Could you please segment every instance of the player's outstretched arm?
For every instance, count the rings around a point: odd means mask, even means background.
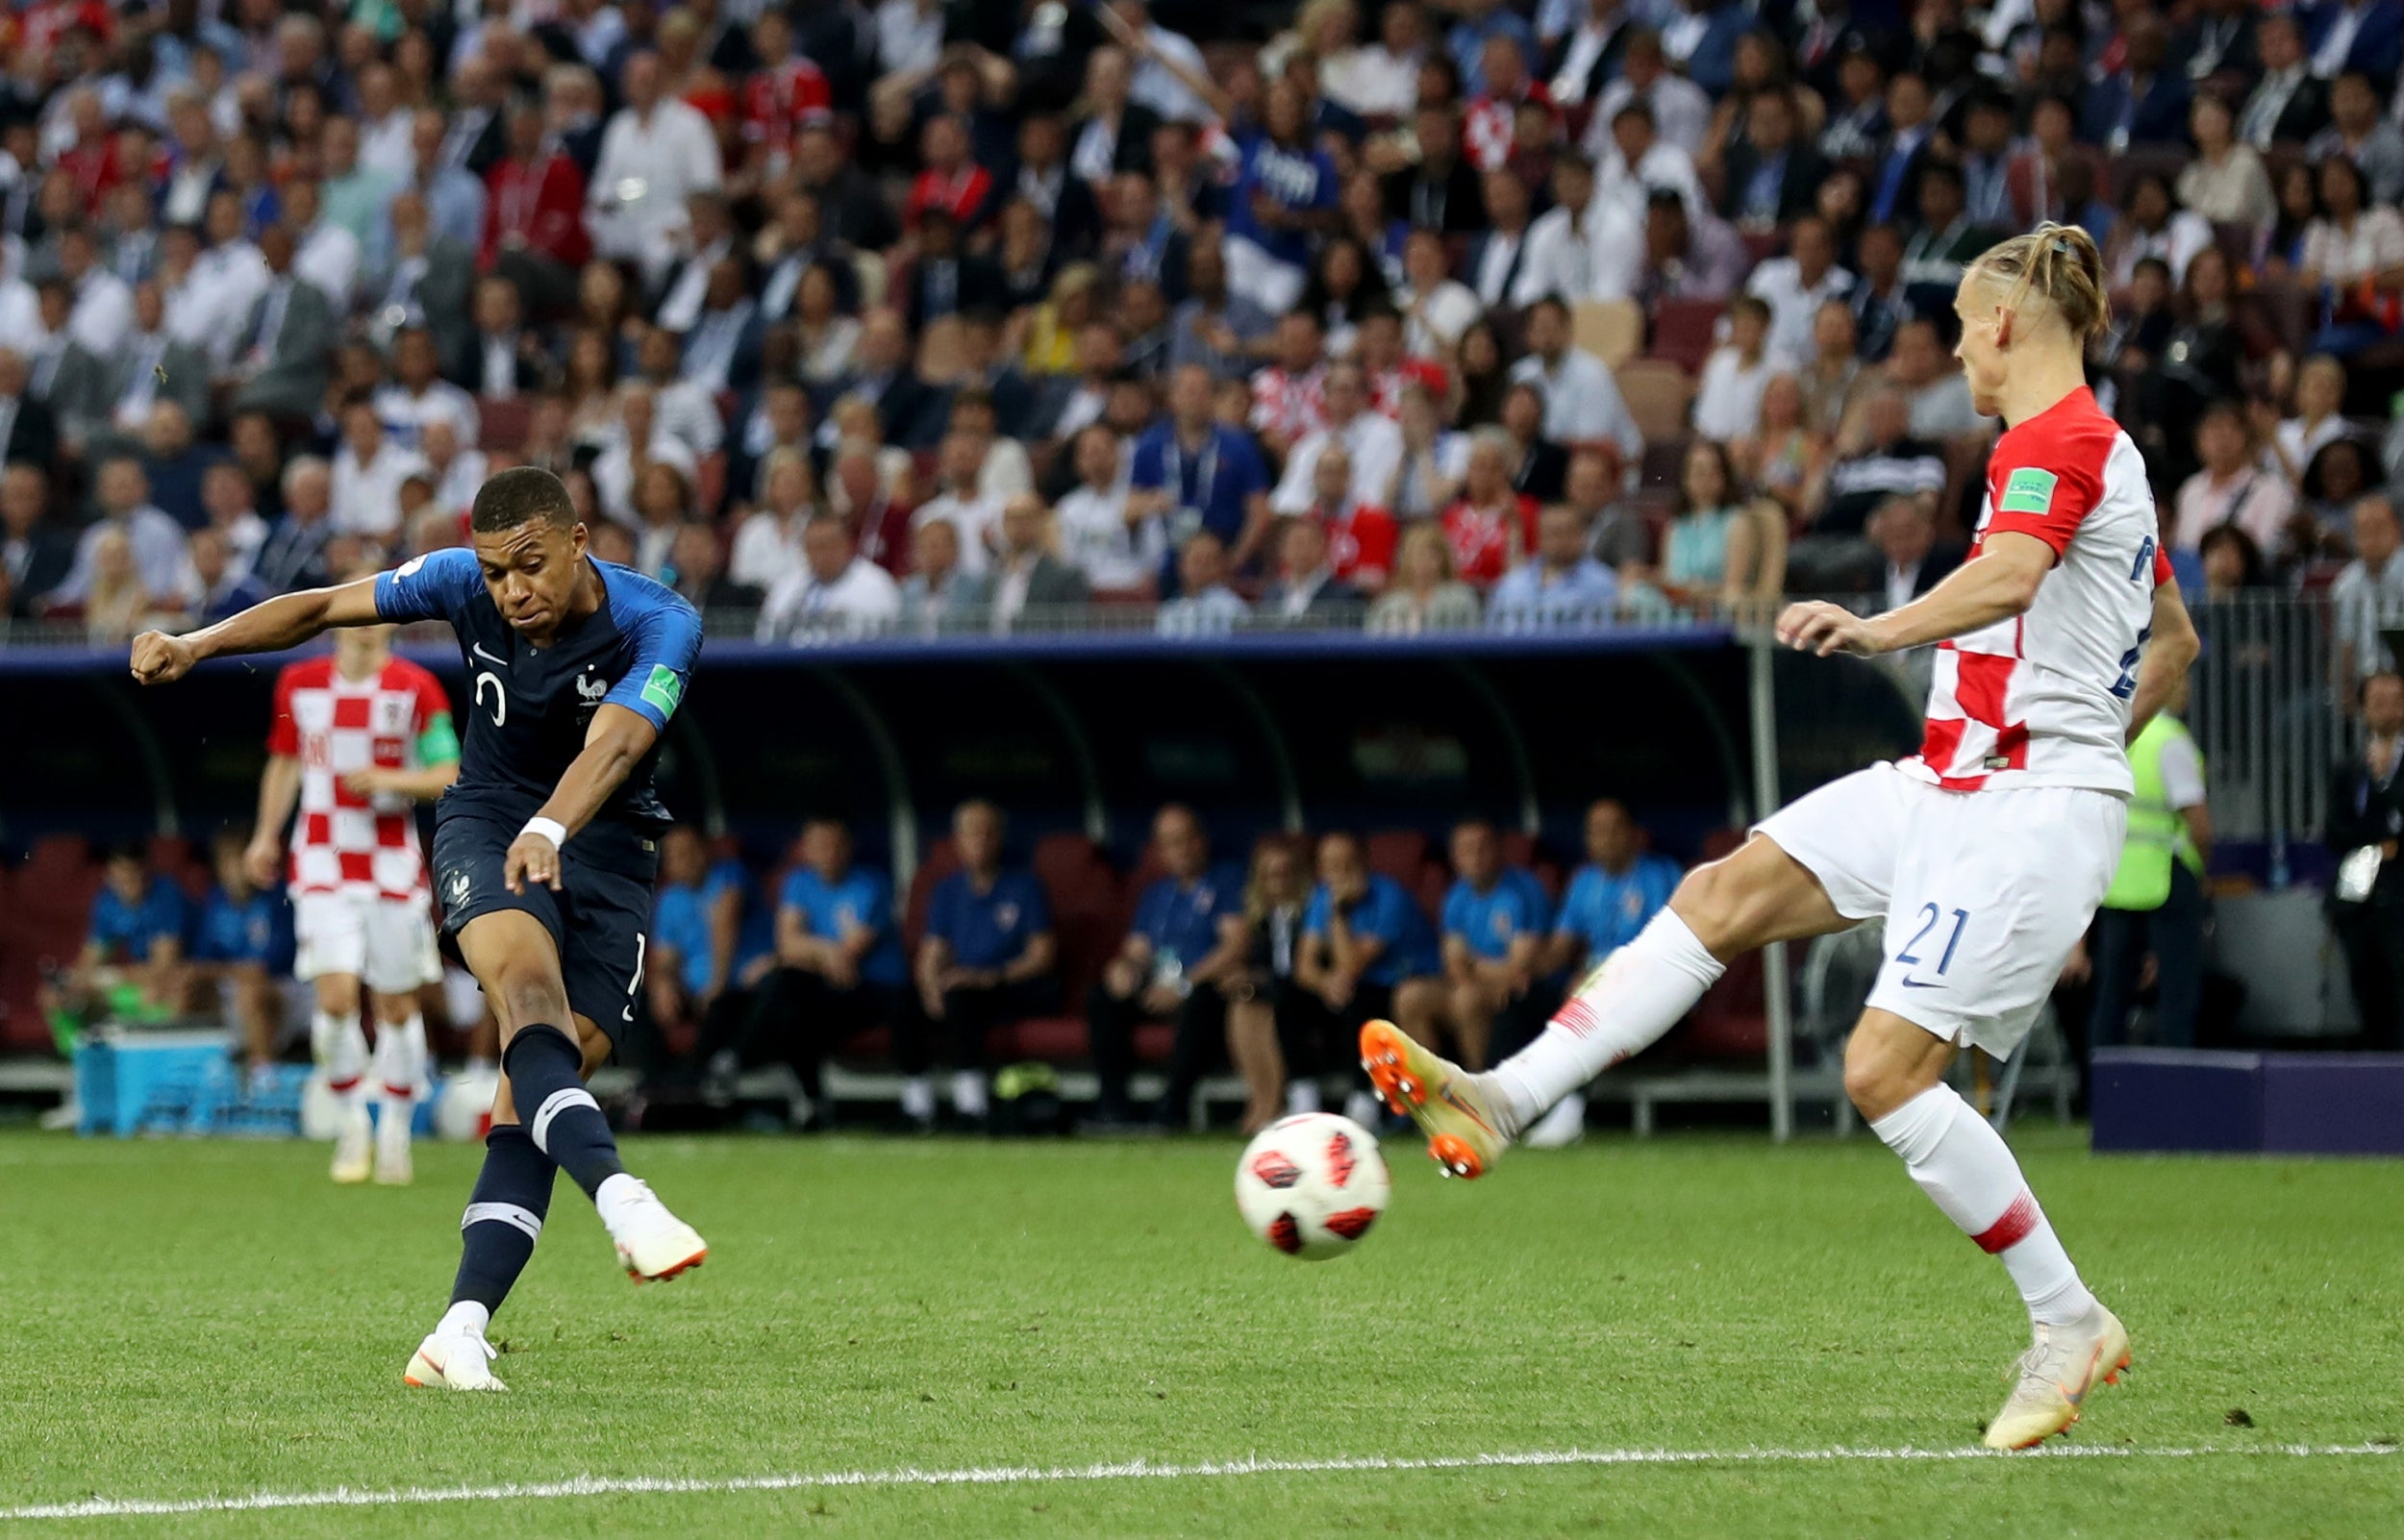
[[[1950,639],[2027,611],[2055,559],[2053,548],[2034,535],[2007,531],[1991,534],[1980,552],[1918,599],[1881,615],[1861,618],[1836,604],[1812,602],[1790,605],[1779,616],[1775,632],[1782,644],[1823,657],[1841,652],[1870,657]]]
[[[526,882],[539,883],[557,889],[562,885],[560,845],[597,814],[658,740],[659,730],[638,710],[605,702],[596,709],[585,746],[538,813],[511,846],[505,860],[505,882],[511,892],[523,892]]]
[[[147,631],[134,639],[130,669],[138,682],[146,684],[169,683],[184,676],[198,662],[213,657],[279,652],[301,644],[333,628],[381,624],[375,598],[375,578],[330,587],[305,590],[273,598],[209,627],[181,635]]]
[[[2175,683],[2186,675],[2200,653],[2200,641],[2175,580],[2160,582],[2154,589],[2152,621],[2142,653],[2131,705],[2128,737],[2132,744],[2171,694]]]

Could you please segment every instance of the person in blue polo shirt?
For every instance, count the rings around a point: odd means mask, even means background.
[[[275,979],[285,973],[292,946],[289,909],[281,889],[257,887],[251,882],[244,860],[250,831],[228,826],[213,838],[212,852],[215,883],[202,902],[190,940],[196,978],[218,984],[229,1017],[242,1028],[248,1063],[255,1076],[272,1065],[281,1008]]]
[[[1549,904],[1540,882],[1525,869],[1505,867],[1498,835],[1491,822],[1475,817],[1458,824],[1450,839],[1450,856],[1456,877],[1442,908],[1442,951],[1447,992],[1447,1018],[1463,1065],[1485,1067],[1499,1017],[1523,1014],[1541,1002],[1531,999],[1544,944]]]
[[[1378,1122],[1379,1105],[1359,1067],[1355,1045],[1360,1026],[1372,1019],[1390,1019],[1419,1042],[1432,1042],[1442,1001],[1441,966],[1435,934],[1415,900],[1390,878],[1369,869],[1360,838],[1340,832],[1321,838],[1316,858],[1318,883],[1304,913],[1302,941],[1294,960],[1294,989],[1289,991],[1278,1030],[1291,1078],[1316,1077],[1335,1062],[1353,1065],[1356,1086],[1347,1097],[1346,1115],[1370,1127]]]
[[[1197,531],[1211,531],[1231,553],[1230,568],[1239,570],[1257,554],[1269,527],[1269,476],[1259,450],[1248,434],[1220,422],[1214,411],[1215,384],[1207,369],[1193,363],[1177,369],[1169,385],[1169,418],[1148,429],[1138,440],[1129,461],[1129,516],[1164,519],[1170,552],[1163,575],[1165,592],[1174,588],[1176,554]]]
[[[1219,986],[1241,968],[1249,937],[1243,922],[1243,879],[1239,871],[1212,867],[1203,830],[1191,809],[1174,804],[1162,809],[1153,823],[1153,845],[1167,874],[1148,885],[1139,901],[1131,931],[1090,992],[1087,1004],[1089,1041],[1100,1083],[1097,1118],[1105,1124],[1133,1122],[1127,1095],[1134,1030],[1142,1020],[1173,1020],[1176,1031],[1165,1089],[1154,1119],[1168,1128],[1182,1125],[1192,1091],[1202,1073],[1224,1052],[1227,1001]]]
[[[94,900],[85,948],[67,978],[56,986],[44,985],[40,1004],[63,1053],[71,1053],[85,1020],[104,1014],[162,1020],[182,1010],[186,982],[188,903],[171,880],[148,870],[143,850],[138,844],[109,851],[104,862],[104,884]]]
[[[832,1107],[820,1090],[823,1060],[853,1035],[898,1019],[907,971],[893,911],[891,883],[883,872],[856,865],[849,830],[836,820],[818,817],[804,825],[801,862],[785,879],[775,917],[775,967],[761,986],[741,1040],[711,1044],[705,1093],[731,1082],[744,1058],[781,1057],[791,1064],[814,1105],[812,1128],[830,1127]]]
[[[750,1014],[755,985],[764,972],[768,949],[764,915],[753,899],[749,875],[739,860],[731,857],[714,862],[698,828],[678,824],[661,839],[662,883],[656,895],[644,973],[654,1030],[662,1034],[691,1032],[690,1042],[705,1042],[733,1033]],[[634,1048],[644,1061],[663,1061],[664,1043],[654,1042]]]
[[[1645,851],[1642,832],[1623,805],[1614,799],[1600,799],[1590,806],[1584,823],[1588,862],[1575,873],[1555,921],[1542,966],[1549,975],[1583,975],[1600,967],[1617,949],[1633,940],[1667,903],[1683,873],[1675,860]],[[1572,1092],[1523,1136],[1523,1142],[1544,1148],[1573,1142],[1583,1132],[1584,1093]]]
[[[1056,946],[1043,889],[1030,872],[1004,869],[1001,861],[1005,824],[1001,811],[989,802],[976,800],[961,805],[953,818],[954,842],[963,866],[937,885],[914,969],[919,1009],[896,1023],[895,1056],[905,1076],[901,1104],[906,1116],[921,1129],[933,1127],[932,1045],[938,1031],[946,1038],[954,1070],[953,1108],[964,1121],[982,1122],[989,1111],[985,1070],[987,1038],[993,1028],[1049,1012],[1057,1005]]]

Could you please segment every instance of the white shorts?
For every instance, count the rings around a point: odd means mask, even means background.
[[[1756,829],[1816,876],[1840,914],[1853,920],[1884,916],[1884,962],[1866,1005],[1898,1015],[1941,1037],[2007,1058],[2027,1031],[2110,884],[2124,840],[2127,804],[2116,795],[2086,787],[2032,786],[1967,792],[1945,791],[1882,762],[1829,783],[1766,818]]]
[[[295,896],[296,978],[307,981],[327,974],[359,977],[369,990],[387,994],[407,994],[442,978],[432,913],[426,904],[324,893],[302,893]]]

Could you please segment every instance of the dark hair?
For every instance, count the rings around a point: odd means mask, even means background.
[[[519,466],[502,471],[486,482],[475,496],[470,516],[470,530],[475,533],[494,533],[511,530],[538,517],[558,528],[568,528],[578,520],[573,502],[563,481],[550,471],[532,466]]]
[[[1701,448],[1710,452],[1715,459],[1722,477],[1721,507],[1736,507],[1742,503],[1742,492],[1728,447],[1718,440],[1703,437],[1693,439],[1690,448]],[[1708,511],[1694,507],[1686,488],[1683,461],[1677,477],[1677,503],[1674,512],[1675,516],[1682,516],[1690,512]]]
[[[2260,547],[2250,534],[2235,524],[2223,524],[2205,532],[2197,542],[2198,559],[2207,558],[2216,545],[2230,545],[2238,552],[2241,565],[2240,586],[2256,587],[2266,580],[2266,569]]]

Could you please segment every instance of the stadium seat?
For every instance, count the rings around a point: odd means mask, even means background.
[[[1369,833],[1365,840],[1365,857],[1371,870],[1389,877],[1414,894],[1417,893],[1423,871],[1431,859],[1428,838],[1424,832],[1415,830],[1385,830]]]
[[[904,912],[903,931],[907,954],[914,958],[918,945],[924,936],[934,889],[941,880],[960,868],[960,861],[954,842],[947,836],[938,840],[925,851],[910,883]]]
[[[1645,354],[1650,359],[1672,360],[1690,373],[1699,373],[1714,345],[1715,329],[1724,308],[1716,300],[1670,299],[1659,302],[1654,308],[1652,338]]]
[[[1643,339],[1643,313],[1634,301],[1623,298],[1613,300],[1581,300],[1573,309],[1572,335],[1575,345],[1594,355],[1615,370],[1636,355]]]
[[[1633,360],[1617,371],[1617,384],[1631,415],[1647,441],[1680,435],[1687,431],[1688,412],[1694,386],[1688,371],[1678,363],[1659,359]]]
[[[531,402],[523,396],[508,398],[479,397],[477,403],[479,421],[479,448],[488,453],[514,455],[522,449],[529,435],[531,423]]]

